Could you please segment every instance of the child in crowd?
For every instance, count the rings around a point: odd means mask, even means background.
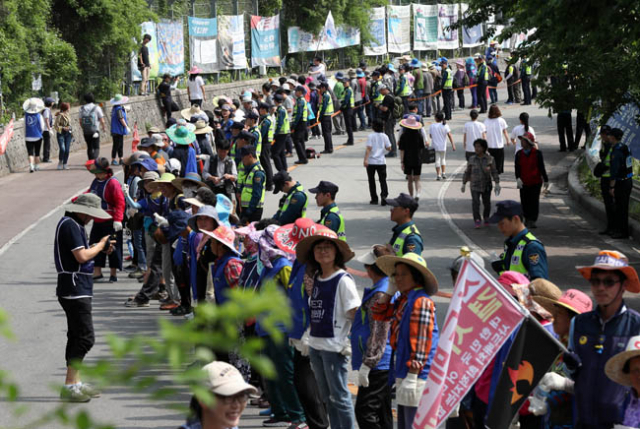
[[[434,147],[436,156],[435,167],[437,176],[436,180],[446,180],[445,165],[446,167],[446,140],[449,139],[453,151],[456,150],[451,131],[445,120],[443,112],[438,112],[435,116],[436,123],[432,124],[429,129],[429,133]]]
[[[387,174],[386,169],[386,161],[385,154],[389,152],[392,148],[389,138],[384,132],[384,124],[382,119],[375,119],[372,124],[374,132],[369,135],[366,145],[366,149],[363,164],[366,169],[367,173],[370,195],[371,199],[369,204],[377,205],[378,199],[375,181],[376,172],[380,183],[381,192],[380,197],[381,201],[381,205],[385,206],[388,193],[388,189],[386,179]]]

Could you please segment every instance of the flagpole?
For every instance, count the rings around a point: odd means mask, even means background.
[[[322,32],[321,32],[318,43],[316,49],[314,53],[314,57],[316,57],[319,49],[319,47],[324,36],[325,31],[326,27],[326,21],[325,24],[323,24]]]

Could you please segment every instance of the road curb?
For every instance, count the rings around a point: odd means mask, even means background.
[[[574,200],[585,210],[598,219],[606,219],[606,213],[603,203],[588,192],[579,180],[578,168],[584,157],[584,155],[580,155],[573,163],[570,168],[568,176],[568,188],[570,196]],[[633,240],[640,242],[640,222],[630,218],[629,221],[629,232]]]

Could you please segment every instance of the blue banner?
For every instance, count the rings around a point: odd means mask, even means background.
[[[196,37],[204,38],[217,37],[217,19],[215,18],[212,19],[188,17],[189,36]]]
[[[183,26],[181,22],[162,21],[156,25],[158,53],[158,75],[169,74],[172,76],[182,75],[185,71],[184,64],[184,43]]]
[[[636,120],[636,119],[640,114],[640,110],[639,106],[633,103],[628,103],[628,104],[621,106],[607,122],[610,127],[620,129],[625,133],[621,141],[630,148],[632,156],[637,159],[640,159],[640,126]]]
[[[219,71],[218,56],[218,44],[217,40],[218,30],[218,19],[199,18],[189,17],[188,19],[190,52],[190,63],[191,67],[197,67],[204,73],[212,73]]]
[[[280,50],[280,42],[279,15],[270,17],[251,16],[251,59],[252,67],[263,66],[280,67],[281,63]]]

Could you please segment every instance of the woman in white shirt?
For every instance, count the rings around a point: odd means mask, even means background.
[[[467,162],[471,156],[475,155],[475,151],[474,142],[479,139],[483,139],[486,140],[486,129],[485,125],[481,122],[477,122],[478,115],[478,111],[474,109],[475,110],[471,110],[470,115],[471,121],[467,122],[464,127],[464,134],[463,139],[465,150],[465,155]]]
[[[187,86],[188,96],[191,105],[198,105],[200,108],[206,100],[205,88],[205,84],[203,78],[199,75],[201,71],[197,66],[193,66],[189,72],[189,78],[187,82]]]
[[[495,161],[497,170],[500,175],[504,172],[504,146],[509,144],[508,126],[506,122],[502,117],[501,111],[498,106],[494,104],[489,108],[488,117],[484,122],[486,129],[486,135],[489,149],[488,150]]]
[[[382,120],[378,118],[372,122],[373,133],[369,135],[366,145],[366,149],[363,164],[366,169],[367,173],[370,195],[370,204],[377,205],[378,201],[375,179],[376,172],[378,175],[378,179],[380,183],[381,192],[380,196],[381,200],[381,205],[386,205],[386,199],[388,195],[388,189],[386,179],[387,175],[386,168],[386,160],[385,156],[391,149],[391,144],[389,138],[384,132],[384,124]]]
[[[529,124],[529,113],[524,112],[519,115],[520,124],[512,129],[511,135],[511,141],[515,146],[515,153],[522,149],[519,137],[523,135],[527,132],[531,133],[535,139],[536,136],[534,130]],[[534,146],[537,147],[537,144]]]
[[[325,229],[318,235],[309,236],[300,241],[296,248],[296,256],[299,262],[307,264],[307,273],[313,277],[313,288],[309,297],[310,318],[309,356],[321,397],[325,399],[332,428],[355,428],[355,417],[351,394],[347,385],[349,355],[351,354],[349,335],[353,319],[361,301],[354,280],[346,271],[345,263],[353,258],[354,254],[345,241],[339,239],[333,231]]]
[[[452,135],[449,127],[446,123],[445,117],[442,112],[438,112],[435,116],[436,122],[430,125],[429,132],[436,157],[435,162],[435,167],[438,181],[442,179],[446,181],[445,165],[446,167],[446,143],[448,138],[454,151],[456,150]]]

